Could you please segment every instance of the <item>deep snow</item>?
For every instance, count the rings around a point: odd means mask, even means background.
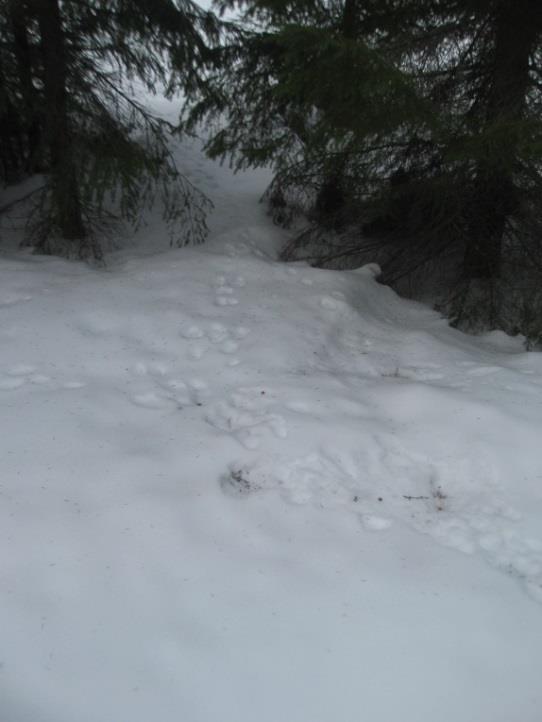
[[[373,266],[351,272],[324,271],[274,260],[285,233],[273,227],[257,201],[268,179],[264,172],[237,176],[203,158],[194,142],[179,150],[184,169],[216,202],[207,245],[172,251],[157,219],[139,233],[127,249],[110,254],[105,271],[16,251],[0,254],[1,572],[0,721],[14,722],[539,722],[542,718],[542,355],[523,351],[520,342],[497,333],[474,339],[448,328],[436,312],[404,300],[377,283]]]

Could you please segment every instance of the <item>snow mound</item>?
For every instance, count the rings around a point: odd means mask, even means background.
[[[270,224],[257,200],[265,185],[265,174],[236,177],[206,161],[190,146],[183,150],[184,170],[211,195],[216,208],[207,245],[171,251],[157,221],[135,238],[131,249],[111,254],[106,271],[18,253],[0,257],[0,399],[3,463],[1,484],[2,572],[4,585],[1,719],[7,722],[140,721],[353,722],[362,716],[372,722],[539,721],[540,715],[542,564],[542,360],[497,334],[472,339],[452,329],[431,309],[402,300],[378,282],[375,264],[353,272],[324,271],[274,260],[285,235]]]

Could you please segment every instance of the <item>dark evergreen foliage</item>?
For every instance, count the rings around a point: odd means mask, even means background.
[[[178,244],[201,241],[205,234],[205,211],[210,202],[177,170],[169,151],[171,127],[136,100],[133,84],[152,92],[164,87],[166,93],[196,88],[213,56],[212,46],[218,42],[219,26],[214,16],[187,0],[0,0],[0,175],[10,183],[32,172],[44,171],[47,182],[31,222],[32,242],[40,252],[99,258],[101,250],[96,231],[108,218],[108,208],[113,203],[122,218],[136,223],[144,206],[159,196]]]
[[[242,39],[227,49],[228,61],[210,82],[190,118],[195,123],[206,117],[222,122],[207,146],[211,156],[230,156],[237,167],[273,163],[277,175],[268,195],[277,218],[291,224],[293,211],[303,210],[310,224],[286,250],[285,256],[304,254],[319,263],[353,264],[378,258],[384,267],[384,280],[404,289],[404,281],[421,269],[426,277],[442,270],[441,289],[449,295],[442,306],[458,324],[515,328],[523,312],[509,307],[521,284],[521,306],[540,282],[542,263],[542,123],[540,119],[542,58],[542,6],[535,0],[300,0],[247,0],[239,4],[245,11],[246,30]]]

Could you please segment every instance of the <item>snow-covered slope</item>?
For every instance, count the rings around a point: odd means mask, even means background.
[[[375,280],[373,267],[345,274],[274,261],[282,236],[256,202],[267,181],[264,173],[236,177],[203,159],[194,145],[182,149],[182,164],[216,202],[210,241],[203,247],[170,251],[158,221],[141,232],[130,249],[110,255],[106,270],[21,253],[0,255],[1,573],[0,722],[540,722],[542,711],[542,355],[523,352],[519,343],[498,333],[475,339],[449,329],[434,311],[400,299]]]

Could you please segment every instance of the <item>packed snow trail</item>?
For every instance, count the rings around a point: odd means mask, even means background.
[[[0,352],[2,591],[0,674],[0,721],[11,722],[435,722],[539,722],[541,718],[542,612],[542,355],[522,352],[520,342],[497,333],[474,339],[451,329],[434,311],[403,300],[376,282],[374,266],[347,273],[278,263],[274,258],[285,234],[273,227],[257,200],[266,185],[265,173],[237,176],[205,160],[195,145],[181,148],[182,165],[216,203],[209,242],[204,247],[170,250],[158,219],[137,235],[130,249],[110,254],[106,270],[17,252],[0,255]]]

